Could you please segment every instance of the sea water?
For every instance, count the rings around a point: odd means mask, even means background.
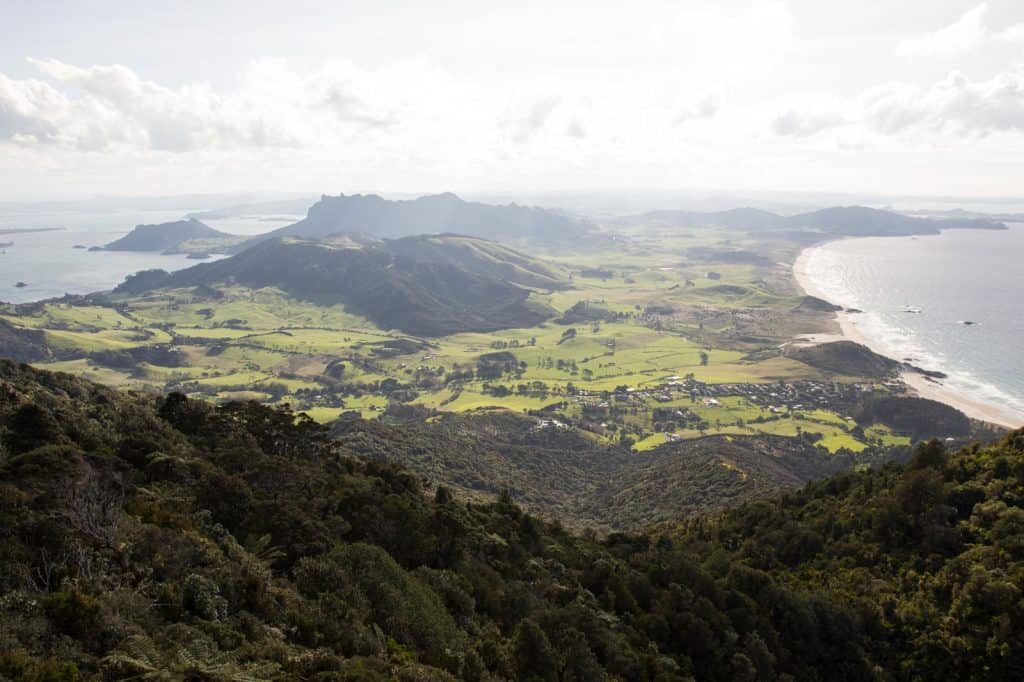
[[[142,270],[157,268],[172,271],[195,265],[201,261],[182,255],[168,255],[152,252],[123,252],[89,251],[88,247],[101,246],[122,237],[137,224],[155,224],[183,219],[186,213],[182,210],[66,211],[0,211],[0,243],[13,242],[12,246],[0,247],[0,301],[19,303],[62,296],[66,293],[83,294],[112,289],[123,281],[126,276]],[[206,221],[211,227],[234,234],[251,235],[272,230],[298,218],[275,216],[248,216],[232,219]],[[52,230],[43,232],[28,232],[40,228]],[[18,287],[20,281],[27,286]]]
[[[804,273],[830,302],[864,311],[856,316],[857,329],[877,350],[893,358],[947,373],[946,385],[975,400],[1010,410],[1024,420],[1024,223],[1011,223],[1006,231],[950,230],[931,236],[844,239],[811,248],[804,255]]]

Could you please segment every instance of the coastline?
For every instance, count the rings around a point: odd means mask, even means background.
[[[915,395],[944,403],[959,410],[971,418],[1009,429],[1021,428],[1019,416],[1004,407],[987,403],[965,395],[940,380],[931,379],[922,374],[908,370],[902,370],[899,377]],[[882,355],[888,356],[886,350],[882,348],[859,328],[856,318],[859,314],[840,310],[834,314],[840,330],[838,334],[818,334],[805,337],[815,344],[834,340],[845,339],[861,344]],[[807,294],[833,303],[816,284],[807,271],[807,261],[811,251],[824,243],[805,247],[793,263],[792,272],[799,287]],[[932,370],[941,368],[927,367]]]

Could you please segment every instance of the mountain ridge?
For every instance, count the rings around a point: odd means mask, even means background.
[[[490,331],[511,327],[528,327],[541,322],[550,315],[528,301],[530,287],[561,289],[567,286],[553,270],[530,258],[487,240],[448,235],[411,237],[394,240],[357,240],[350,238],[332,241],[281,238],[265,241],[228,258],[171,273],[151,270],[133,275],[117,288],[114,293],[139,293],[155,289],[235,283],[253,288],[276,287],[291,295],[321,304],[341,303],[366,316],[385,329],[396,329],[419,336],[441,336],[462,331]]]
[[[588,232],[591,226],[547,209],[510,204],[498,205],[463,200],[454,194],[448,192],[405,200],[389,200],[377,195],[323,195],[319,201],[310,206],[304,219],[251,239],[239,248],[246,248],[261,241],[286,236],[320,238],[339,233],[357,231],[381,238],[392,238],[426,234],[453,233],[511,243],[527,240],[542,242],[563,242],[578,238]]]
[[[789,216],[785,216],[754,208],[746,207],[710,212],[661,210],[638,215],[633,218],[664,227],[719,227],[731,229],[747,229],[753,231],[800,230],[817,230],[830,234],[845,236],[896,236],[934,234],[944,229],[1007,229],[1003,222],[986,218],[966,217],[923,218],[906,215],[892,211],[860,206],[837,206]]]

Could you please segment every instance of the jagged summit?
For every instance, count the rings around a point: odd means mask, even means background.
[[[452,233],[514,243],[524,240],[551,242],[571,240],[587,233],[588,225],[551,210],[514,204],[498,205],[467,201],[449,192],[405,200],[389,200],[375,194],[325,195],[308,209],[307,218],[250,240],[247,245],[283,236],[322,237],[352,231],[364,232],[373,236],[393,238],[421,234]]]

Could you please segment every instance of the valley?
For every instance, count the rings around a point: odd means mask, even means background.
[[[307,416],[382,459],[406,463],[433,485],[445,485],[474,500],[507,493],[528,509],[578,527],[608,532],[726,508],[740,501],[848,469],[902,459],[917,440],[937,437],[955,443],[998,435],[998,428],[971,420],[950,406],[914,397],[899,375],[908,367],[849,341],[819,342],[836,332],[835,306],[803,293],[794,280],[790,265],[805,245],[827,237],[828,222],[799,230],[751,211],[699,216],[708,225],[685,228],[660,213],[589,226],[580,248],[565,252],[557,238],[532,240],[535,222],[560,221],[541,210],[462,204],[450,194],[421,203],[326,197],[309,209],[319,232],[330,232],[328,217],[339,210],[339,232],[315,238],[293,235],[309,218],[219,260],[170,273],[156,269],[137,273],[109,292],[0,307],[0,332],[12,358],[124,389],[165,394],[171,392],[217,404],[249,400]],[[527,241],[528,252],[484,238],[446,233],[383,237],[412,231],[410,206],[428,206],[427,220],[438,204],[467,219],[496,220],[503,241]],[[374,424],[383,424],[414,443],[448,443],[442,450],[415,446],[373,450]],[[169,243],[203,228],[191,221],[139,229],[147,239]],[[344,231],[352,207],[378,207],[380,215],[360,214],[371,231]],[[931,228],[878,211],[870,225]],[[749,229],[733,225],[721,215],[744,220]]]
[[[802,336],[831,330],[832,307],[799,292],[788,269],[803,240],[784,240],[734,229],[685,230],[644,226],[612,233],[614,248],[590,249],[567,255],[541,250],[535,258],[485,240],[451,235],[383,240],[363,235],[317,242],[291,238],[259,244],[237,256],[173,274],[139,273],[112,293],[4,307],[0,318],[16,328],[43,335],[49,359],[38,366],[73,373],[124,388],[176,391],[218,402],[241,399],[289,406],[325,423],[346,413],[398,422],[444,412],[462,413],[499,409],[538,415],[551,428],[574,427],[596,442],[646,451],[666,443],[712,435],[737,436],[765,434],[808,439],[832,453],[910,444],[909,436],[881,424],[858,426],[849,416],[860,395],[902,393],[891,372],[801,362]]]

